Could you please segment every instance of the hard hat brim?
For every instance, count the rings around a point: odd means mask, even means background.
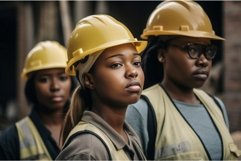
[[[145,40],[148,39],[149,36],[184,36],[198,38],[205,38],[215,40],[219,40],[224,41],[225,39],[221,37],[214,34],[206,33],[208,32],[193,31],[189,31],[185,32],[181,31],[182,32],[174,31],[146,31],[145,33],[141,35],[141,38]]]
[[[73,76],[77,75],[76,74],[75,69],[74,71],[73,64],[74,64],[78,61],[84,58],[85,56],[93,54],[99,51],[104,50],[108,48],[120,45],[125,44],[131,43],[135,45],[137,52],[140,53],[145,49],[147,45],[147,41],[137,41],[136,39],[132,39],[130,40],[125,39],[123,40],[119,40],[106,43],[99,46],[95,48],[83,52],[82,48],[74,52],[74,58],[70,59],[67,64],[67,68],[66,66],[65,71],[68,75]]]
[[[57,68],[61,68],[65,69],[66,68],[66,64],[52,64],[50,65],[46,65],[43,67],[41,66],[33,68],[30,70],[28,70],[24,69],[21,74],[21,77],[26,80],[27,79],[28,79],[29,74],[33,72],[35,72],[41,70],[50,69]]]

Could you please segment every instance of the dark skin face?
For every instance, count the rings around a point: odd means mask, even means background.
[[[209,75],[212,65],[212,61],[205,58],[204,53],[197,59],[191,59],[187,53],[187,52],[181,50],[177,47],[173,46],[169,46],[166,50],[161,50],[158,55],[159,59],[163,64],[164,72],[164,78],[162,83],[169,93],[173,98],[187,103],[197,103],[198,101],[195,96],[193,92],[193,88],[199,88],[203,86]],[[182,46],[188,43],[207,44],[211,43],[209,39],[192,38],[184,37],[180,37],[169,42],[175,44]]]
[[[47,69],[36,72],[36,76],[34,82],[35,87],[36,91],[36,95],[39,103],[39,108],[41,111],[52,112],[58,111],[62,112],[65,105],[70,96],[71,85],[71,81],[69,77],[65,74],[65,72],[63,68],[58,68],[54,69]]]
[[[130,104],[137,102],[140,97],[142,90],[144,82],[144,75],[140,64],[141,62],[141,56],[137,52],[135,47],[131,44],[126,44],[124,45],[116,46],[105,50],[99,57],[92,68],[92,72],[85,75],[84,83],[86,87],[91,90],[92,98],[93,102],[92,111],[99,115],[105,120],[115,129],[122,134],[124,119],[127,106]]]
[[[126,108],[130,104],[135,103],[139,99],[143,86],[144,79],[144,75],[141,66],[140,67],[141,59],[140,54],[138,54],[135,48],[132,44],[125,44],[127,45],[122,45],[110,48],[104,51],[97,60],[94,65],[92,74],[91,79],[92,77],[91,84],[92,84],[91,89],[94,96],[96,100],[94,101],[94,105],[96,101],[102,104],[110,108],[117,109]],[[99,110],[98,105],[96,105]]]

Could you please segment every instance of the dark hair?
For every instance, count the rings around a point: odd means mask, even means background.
[[[29,79],[27,81],[25,85],[25,89],[24,90],[25,96],[27,100],[28,103],[34,105],[38,104],[37,98],[36,95],[36,90],[34,86],[34,81],[36,74],[37,73],[31,73],[31,75],[29,75]]]
[[[160,41],[158,37],[153,36],[148,38],[148,44],[146,48],[142,53],[142,67],[145,75],[145,79],[144,88],[147,88],[163,80],[163,67],[161,63],[159,62],[157,58],[158,50],[162,48],[166,48],[165,42],[164,41]]]
[[[85,110],[91,110],[92,104],[91,94],[89,90],[86,88],[85,88],[83,84],[81,84],[78,75],[79,77],[79,72],[80,71],[76,70],[76,79],[78,79],[80,85],[75,89],[71,98],[70,107],[68,111],[67,112],[61,134],[62,136],[62,142],[64,143],[66,140],[70,132],[74,127],[80,120]],[[77,62],[78,63],[76,64],[81,63],[83,64],[87,62],[88,58],[89,57],[86,57],[82,60]],[[93,72],[93,67],[92,67],[89,72]]]
[[[65,117],[64,125],[61,131],[62,139],[63,144],[66,140],[70,132],[81,119],[82,116],[85,110],[92,110],[88,108],[90,108],[92,103],[90,92],[89,90],[83,87],[79,86],[78,86],[73,93],[70,104],[70,107]]]

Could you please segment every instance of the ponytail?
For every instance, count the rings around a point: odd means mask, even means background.
[[[62,131],[62,143],[64,143],[68,136],[71,130],[77,125],[80,120],[82,116],[84,111],[87,109],[87,105],[90,105],[86,102],[88,102],[88,98],[87,100],[85,99],[87,96],[89,94],[85,92],[88,92],[80,87],[82,86],[78,86],[73,93],[71,100],[70,106],[65,118],[64,125]]]
[[[71,100],[69,109],[66,115],[61,135],[62,135],[62,142],[63,144],[66,140],[70,132],[78,123],[80,121],[84,111],[89,107],[89,109],[92,105],[91,97],[90,95],[90,91],[88,90],[84,87],[83,78],[84,73],[88,73],[97,59],[101,54],[104,51],[102,50],[87,56],[80,60],[76,63],[76,76],[80,84],[81,85],[77,87],[73,93]]]

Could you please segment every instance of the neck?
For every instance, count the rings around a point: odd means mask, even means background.
[[[42,121],[44,125],[50,132],[52,137],[60,148],[61,142],[59,141],[63,140],[59,137],[61,137],[61,131],[63,126],[64,118],[65,114],[61,111],[62,112],[49,112],[47,113],[39,111],[39,114],[40,118]]]
[[[61,111],[60,113],[60,111],[50,112],[38,111],[39,115],[41,119],[45,125],[58,125],[63,123],[64,118],[65,114]]]
[[[123,131],[123,127],[125,118],[125,115],[126,107],[125,110],[121,110],[117,108],[106,108],[106,107],[104,108],[99,106],[99,108],[93,108],[92,110],[105,120],[109,125],[119,133]]]
[[[97,108],[99,109],[93,108],[92,111],[96,113],[101,117],[117,132],[128,145],[128,137],[124,130],[124,124],[126,108],[120,108],[123,110],[121,110],[118,108],[115,109],[111,108]],[[117,109],[119,110],[116,110]]]
[[[191,88],[183,86],[180,85],[180,86],[165,82],[164,80],[162,83],[162,85],[172,99],[175,99],[179,101],[191,104],[195,104],[199,103],[199,101],[196,97],[193,91],[193,88]]]

